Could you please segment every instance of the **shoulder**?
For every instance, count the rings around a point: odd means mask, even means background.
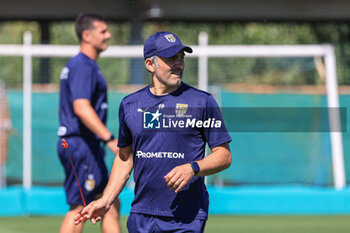
[[[190,99],[192,102],[196,102],[198,106],[199,105],[203,105],[210,99],[214,97],[210,94],[210,93],[196,88],[184,83],[182,83],[182,94],[186,99]]]
[[[87,69],[92,70],[94,67],[94,65],[87,59],[86,58],[83,54],[79,53],[79,54],[72,58],[67,62],[66,67],[67,67],[71,70],[78,69]]]
[[[80,53],[79,54],[69,60],[65,66],[62,70],[61,75],[61,79],[67,79],[73,81],[73,80],[77,81],[78,80],[85,81],[88,79],[93,79],[95,78],[97,73],[98,73],[98,69],[92,64],[90,60],[86,58],[86,56]],[[85,77],[83,79],[79,78],[81,77]]]
[[[185,83],[182,83],[182,87],[181,87],[183,91],[184,94],[190,95],[201,98],[208,98],[212,95],[210,93],[196,88]]]

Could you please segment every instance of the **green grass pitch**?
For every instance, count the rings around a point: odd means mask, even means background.
[[[282,233],[348,233],[350,228],[350,215],[318,216],[235,216],[224,216],[214,215],[209,217],[206,227],[206,233]],[[0,218],[0,233],[38,233],[59,232],[59,228],[63,217],[35,216],[28,217],[4,217]],[[100,232],[98,225],[94,225],[88,222],[85,226],[83,233],[87,233]],[[122,222],[123,232],[127,232],[126,227],[126,221],[127,217],[122,217]]]

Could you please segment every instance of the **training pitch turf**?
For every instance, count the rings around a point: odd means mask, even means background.
[[[350,215],[344,216],[221,216],[215,215],[217,216],[210,216],[206,228],[206,233],[257,233],[312,233],[348,233],[350,228]],[[4,217],[0,218],[0,233],[48,233],[59,232],[60,223],[63,217],[33,216],[31,217]],[[89,222],[85,227],[84,233],[88,233],[99,232],[99,226],[95,226]],[[126,217],[122,217],[123,232],[127,232],[125,225],[126,223]]]

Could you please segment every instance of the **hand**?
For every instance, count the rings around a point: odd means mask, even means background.
[[[170,190],[172,190],[176,189],[175,192],[178,193],[185,185],[189,183],[189,182],[193,177],[195,175],[191,166],[188,162],[187,164],[186,164],[173,168],[164,178]]]
[[[107,145],[110,150],[111,150],[114,155],[117,155],[119,151],[119,147],[117,146],[118,144],[118,140],[116,139],[113,140],[108,142]]]
[[[92,202],[88,205],[81,211],[78,213],[74,219],[74,224],[77,225],[82,222],[83,222],[87,219],[91,219],[89,220],[94,224],[95,224],[103,218],[103,217],[108,211],[111,206],[112,205],[106,204],[108,203],[101,199],[99,199],[97,200]]]

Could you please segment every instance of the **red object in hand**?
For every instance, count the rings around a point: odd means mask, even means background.
[[[62,147],[66,149],[68,157],[72,167],[76,180],[80,193],[83,203],[84,207],[86,207],[86,204],[83,194],[78,178],[74,167],[73,162],[67,148],[68,148],[69,145],[68,144],[64,138],[62,138]],[[86,218],[84,216],[84,222]]]
[[[67,149],[69,145],[68,144],[64,138],[62,138],[62,147],[66,149]]]
[[[82,223],[83,222],[84,222],[88,219],[86,217],[81,214],[81,212],[79,212],[80,216],[83,217]]]

